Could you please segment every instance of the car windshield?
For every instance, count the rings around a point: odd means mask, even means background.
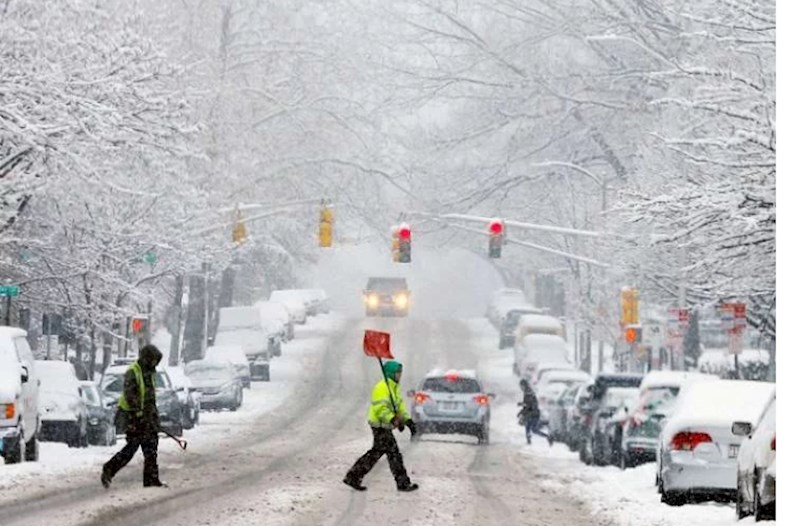
[[[185,372],[190,378],[200,380],[207,380],[226,379],[232,377],[229,364],[209,361],[194,361],[187,364],[185,368]]]
[[[647,413],[669,414],[674,406],[680,388],[672,387],[663,387],[661,388],[653,388],[649,389],[643,394],[641,411]]]
[[[407,288],[405,279],[383,278],[369,278],[367,286],[367,290],[386,291],[405,290]]]
[[[610,388],[607,392],[602,405],[607,408],[617,408],[623,406],[633,406],[639,398],[639,394],[638,389],[632,388]]]
[[[451,393],[481,393],[481,388],[479,383],[476,379],[460,378],[434,377],[436,378],[427,378],[424,382],[422,388],[425,391]]]

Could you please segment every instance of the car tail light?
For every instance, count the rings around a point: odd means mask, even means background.
[[[770,443],[770,449],[773,451],[777,450],[776,449],[776,435],[773,435],[773,437]]]
[[[459,380],[460,379],[460,375],[456,373],[450,372],[445,375],[445,379],[449,382],[455,382]]]
[[[5,404],[5,419],[11,419],[15,417],[15,404]]]
[[[671,448],[674,450],[690,451],[695,449],[699,445],[703,443],[711,443],[713,441],[710,435],[706,433],[696,432],[679,432],[671,439]]]
[[[479,394],[481,395],[478,395],[473,398],[474,400],[478,405],[485,406],[489,404],[489,397],[483,394]]]
[[[428,399],[429,401],[430,397],[427,393],[421,392],[417,392],[415,395],[415,403],[418,404],[424,404]]]

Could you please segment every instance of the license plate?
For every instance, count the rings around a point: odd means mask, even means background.
[[[441,402],[439,407],[443,410],[448,411],[456,411],[460,409],[460,403],[458,402]]]
[[[729,458],[737,458],[739,451],[740,446],[738,445],[729,445]]]

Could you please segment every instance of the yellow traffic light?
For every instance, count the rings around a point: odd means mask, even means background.
[[[334,215],[333,210],[324,205],[320,212],[319,223],[319,246],[321,247],[328,248],[332,246],[332,239]]]
[[[630,287],[623,287],[621,294],[621,324],[626,325],[639,325],[639,295],[637,289]]]
[[[243,243],[246,239],[247,235],[246,228],[244,222],[242,221],[243,217],[241,211],[237,209],[236,212],[236,221],[234,224],[232,232],[232,239],[234,243],[239,244]]]

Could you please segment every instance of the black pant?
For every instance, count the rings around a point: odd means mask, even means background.
[[[143,483],[146,486],[159,483],[159,477],[157,461],[158,441],[158,437],[157,433],[136,434],[128,433],[126,437],[127,444],[106,463],[103,467],[103,472],[110,481],[123,467],[129,463],[139,448],[141,447],[144,458]]]
[[[394,436],[392,430],[372,427],[374,441],[372,448],[359,458],[346,475],[347,479],[357,483],[361,482],[363,478],[374,466],[383,455],[386,454],[389,462],[390,469],[398,487],[408,486],[411,483],[403,464],[403,459]]]

